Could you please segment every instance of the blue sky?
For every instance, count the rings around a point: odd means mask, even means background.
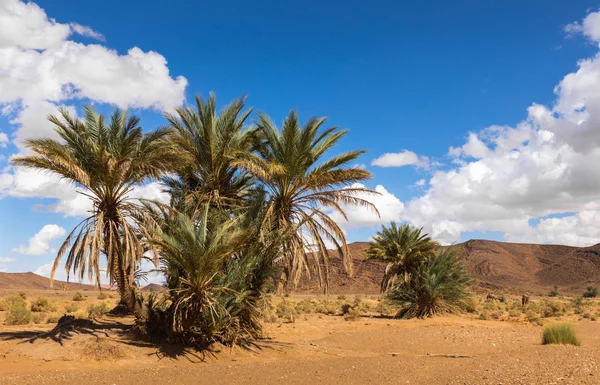
[[[59,104],[77,108],[88,101],[108,110],[114,105],[131,106],[149,130],[164,123],[160,111],[214,90],[221,105],[240,95],[248,95],[248,104],[280,121],[293,108],[305,120],[312,116],[329,116],[329,124],[351,129],[336,151],[362,148],[369,151],[360,161],[375,175],[368,188],[382,187],[384,219],[377,220],[360,211],[353,211],[346,229],[350,241],[367,240],[383,222],[393,219],[422,226],[446,244],[473,238],[586,245],[600,242],[600,235],[591,230],[600,219],[596,214],[600,185],[585,166],[596,160],[595,91],[599,37],[595,33],[597,3],[589,1],[565,2],[540,1],[378,2],[270,1],[188,2],[128,1],[80,2],[39,0],[29,6],[16,0],[0,0],[0,19],[26,27],[22,33],[0,26],[0,56],[9,68],[0,67],[0,95],[0,130],[8,139],[0,145],[0,225],[0,269],[11,271],[34,271],[51,262],[65,234],[49,226],[31,245],[30,240],[48,224],[70,231],[80,217],[55,205],[57,201],[72,207],[60,188],[54,194],[48,180],[36,188],[33,176],[17,175],[5,159],[21,151],[23,137],[50,133],[42,119]],[[401,154],[386,163],[387,168],[371,164],[385,154]],[[37,83],[15,80],[33,73]],[[30,55],[36,56],[33,66],[22,62]],[[502,144],[517,136],[521,139],[507,147]],[[69,94],[64,87],[73,86],[78,92]],[[577,63],[589,58],[588,69]],[[406,164],[412,153],[419,161]],[[46,42],[35,36],[43,30]],[[142,54],[127,53],[136,46]],[[574,120],[582,130],[571,127]]]

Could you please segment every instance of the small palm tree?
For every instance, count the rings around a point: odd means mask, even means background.
[[[171,278],[171,305],[162,313],[157,309],[149,309],[147,330],[160,330],[167,318],[166,334],[179,341],[204,348],[218,342],[228,346],[249,344],[261,334],[260,314],[258,303],[262,296],[265,283],[271,275],[271,267],[279,249],[278,245],[285,233],[262,234],[258,225],[261,223],[250,209],[248,213],[222,222],[223,215],[214,215],[214,209],[205,204],[201,210],[190,217],[173,211],[169,214],[168,223],[162,223],[149,240],[158,252],[165,274]],[[151,324],[157,319],[159,326]]]
[[[408,280],[400,282],[389,291],[388,298],[401,308],[397,316],[403,318],[421,318],[430,317],[437,314],[458,312],[464,308],[469,295],[467,288],[472,282],[463,264],[459,259],[454,250],[447,249],[433,254],[428,260],[420,265]]]
[[[433,252],[440,245],[435,242],[426,234],[422,234],[422,228],[418,228],[405,224],[398,226],[395,222],[391,222],[389,227],[383,225],[382,228],[373,238],[365,252],[367,259],[378,259],[388,262],[381,284],[381,291],[384,292],[390,289],[399,275],[404,280],[408,280],[411,273],[415,271]]]
[[[91,213],[73,229],[62,245],[55,259],[51,273],[52,280],[63,256],[67,256],[65,266],[68,276],[71,271],[81,279],[88,273],[88,278],[100,284],[100,267],[101,253],[107,257],[106,271],[111,282],[116,282],[120,292],[122,301],[131,311],[135,303],[133,284],[136,265],[144,253],[139,237],[130,221],[133,212],[137,210],[136,202],[129,194],[134,187],[160,177],[177,160],[167,138],[170,131],[164,128],[144,135],[138,118],[116,109],[108,122],[91,107],[84,107],[84,116],[82,120],[72,117],[66,109],[60,110],[60,116],[50,116],[49,120],[54,124],[61,141],[49,139],[30,139],[25,143],[36,154],[13,159],[13,165],[49,171],[73,183],[78,192],[90,198],[92,205]]]
[[[234,207],[240,205],[252,185],[252,179],[249,175],[234,164],[235,158],[248,149],[248,142],[245,130],[245,123],[252,110],[243,111],[246,99],[236,99],[220,112],[216,112],[216,97],[212,92],[207,102],[197,95],[195,109],[190,107],[177,108],[176,114],[164,114],[174,132],[172,139],[175,146],[185,160],[176,169],[176,175],[163,180],[171,195],[173,206],[181,210],[186,206],[192,210],[208,202],[214,207]]]
[[[326,118],[312,118],[302,127],[295,112],[291,112],[284,121],[281,131],[265,114],[259,114],[254,133],[254,152],[238,163],[261,182],[268,195],[267,219],[273,229],[297,226],[297,234],[282,246],[282,287],[286,287],[291,280],[296,287],[304,271],[310,275],[308,257],[312,253],[321,283],[327,291],[329,257],[326,242],[332,244],[343,260],[347,272],[352,273],[352,263],[343,232],[337,223],[331,219],[326,210],[335,211],[347,220],[343,205],[359,205],[377,211],[373,204],[362,197],[376,192],[353,184],[371,179],[371,172],[350,166],[364,151],[351,151],[326,159],[322,159],[347,132],[334,127],[320,130]]]

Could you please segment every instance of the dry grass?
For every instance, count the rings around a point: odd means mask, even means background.
[[[543,345],[553,344],[572,345],[576,346],[580,346],[580,342],[576,335],[574,327],[572,324],[563,323],[554,324],[545,326],[543,331],[542,340]]]

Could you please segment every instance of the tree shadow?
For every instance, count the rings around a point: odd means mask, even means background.
[[[131,326],[119,322],[111,321],[94,321],[86,319],[77,319],[72,316],[64,316],[59,319],[57,324],[54,328],[47,332],[39,331],[30,331],[0,332],[0,340],[24,340],[19,343],[33,343],[39,339],[46,340],[52,340],[63,346],[63,341],[72,339],[74,335],[81,334],[87,334],[92,335],[98,338],[102,335],[109,338],[108,331],[125,331],[131,328]]]
[[[39,340],[51,340],[63,346],[65,341],[71,340],[77,335],[86,334],[99,338],[104,337],[116,342],[140,348],[157,349],[148,355],[155,355],[159,360],[166,359],[178,360],[184,358],[193,363],[200,363],[205,362],[209,359],[214,360],[218,359],[217,354],[226,349],[234,349],[224,346],[217,346],[213,345],[207,347],[193,346],[165,341],[151,341],[136,337],[132,325],[116,321],[113,316],[108,319],[81,319],[65,315],[59,319],[55,327],[48,331],[16,331],[0,332],[0,341],[22,340],[18,344],[30,343],[32,344]],[[239,347],[244,350],[257,353],[265,349],[281,349],[292,345],[274,341],[264,338]]]

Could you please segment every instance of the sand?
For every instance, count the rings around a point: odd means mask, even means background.
[[[159,347],[134,339],[127,330],[133,319],[105,317],[94,323],[94,329],[68,335],[59,342],[38,336],[55,325],[0,326],[0,384],[180,384],[184,383],[247,384],[305,384],[309,383],[348,384],[600,384],[600,323],[585,319],[574,322],[582,343],[581,347],[541,345],[542,328],[526,322],[478,320],[471,316],[447,316],[424,320],[397,320],[386,318],[361,318],[356,321],[345,321],[342,317],[310,314],[296,317],[295,322],[266,324],[268,340],[260,341],[257,348],[250,350],[222,348],[213,354],[203,356],[193,351],[186,352],[179,346],[172,345]],[[69,292],[55,295],[68,301]],[[88,301],[92,301],[94,294],[90,293]]]

